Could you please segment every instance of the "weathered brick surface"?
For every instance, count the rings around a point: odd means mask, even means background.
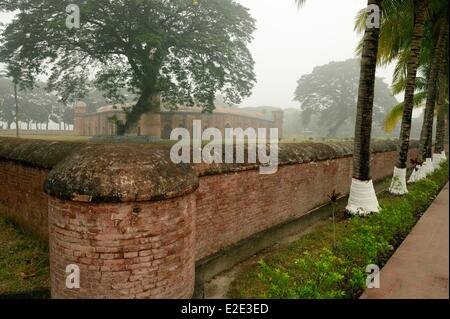
[[[48,204],[48,197],[43,191],[43,185],[49,170],[20,165],[11,161],[2,161],[0,158],[0,212],[38,237],[47,243],[48,238],[48,220],[47,216]]]
[[[196,235],[196,257],[198,261],[224,248],[250,236],[284,222],[300,217],[309,211],[327,202],[329,194],[334,190],[342,194],[347,194],[351,183],[352,173],[352,157],[347,157],[338,159],[298,164],[281,166],[276,174],[270,175],[260,175],[257,170],[252,170],[216,175],[203,176],[200,180],[200,186],[197,192]],[[373,179],[377,180],[391,175],[396,161],[397,153],[392,152],[372,154],[372,171]],[[416,149],[410,151],[410,156],[416,156]]]
[[[186,196],[159,202],[93,204],[65,201],[51,197],[49,204],[51,286],[53,298],[188,298],[192,296],[194,287],[195,267],[194,247],[195,243],[195,195],[191,194]],[[80,267],[80,289],[67,289],[65,268],[72,263]]]
[[[312,209],[326,202],[333,189],[342,194],[348,193],[351,179],[352,163],[350,143],[286,145],[280,154],[281,166],[275,175],[260,175],[253,165],[196,165],[194,171],[187,167],[175,167],[164,159],[164,151],[143,147],[133,151],[131,146],[114,147],[114,153],[108,153],[114,146],[96,147],[92,144],[73,144],[27,141],[0,138],[0,211],[45,240],[49,238],[50,248],[52,296],[56,298],[190,298],[193,292],[195,262],[250,236],[284,222],[300,217]],[[391,175],[396,160],[395,143],[374,143],[372,173],[374,181]],[[81,288],[77,290],[66,289],[66,267],[72,263],[81,268]],[[49,197],[43,192],[45,182],[57,197]],[[413,147],[410,157],[416,157],[416,151]]]

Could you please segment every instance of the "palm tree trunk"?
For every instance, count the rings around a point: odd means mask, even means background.
[[[407,164],[410,140],[412,116],[413,112],[414,98],[415,87],[419,57],[421,49],[421,44],[424,32],[425,18],[425,4],[423,0],[415,0],[414,3],[415,8],[414,31],[411,42],[411,46],[407,68],[407,74],[404,104],[404,108],[401,127],[399,150],[398,160],[396,166],[397,168],[402,169],[407,168]]]
[[[441,66],[439,74],[439,83],[438,94],[439,92],[438,101],[438,112],[437,119],[436,136],[435,153],[440,154],[444,151],[445,125],[446,118],[445,111],[445,99],[447,88],[446,70],[448,66],[448,57],[444,53],[444,60]]]
[[[370,172],[370,162],[371,152],[370,145],[372,125],[373,104],[374,98],[375,77],[378,49],[378,45],[380,30],[379,28],[366,28],[364,39],[364,45],[362,55],[359,87],[357,107],[357,112],[355,128],[355,138],[353,168],[353,178],[363,181],[367,181],[371,179]],[[382,0],[368,0],[369,5],[381,5]]]
[[[398,195],[403,195],[408,193],[406,177],[407,162],[408,158],[411,131],[411,127],[414,103],[414,96],[417,73],[417,71],[421,49],[421,45],[425,27],[425,2],[422,0],[414,0],[414,28],[410,48],[407,67],[407,73],[403,114],[402,119],[400,136],[398,150],[398,159],[394,171],[389,191],[393,194]]]
[[[437,43],[433,53],[430,75],[428,79],[427,98],[420,140],[419,155],[423,161],[432,157],[432,137],[434,114],[436,99],[436,89],[438,73],[439,69],[444,57],[445,43],[448,38],[448,18],[442,23]]]
[[[380,28],[374,27],[366,26],[363,42],[357,109],[355,129],[355,136],[353,160],[353,179],[351,192],[347,209],[350,213],[364,215],[369,213],[378,211],[378,203],[371,179],[370,173],[371,151],[371,138],[373,107],[376,69]],[[382,0],[368,0],[368,6],[375,5],[379,7],[381,15],[381,6]]]

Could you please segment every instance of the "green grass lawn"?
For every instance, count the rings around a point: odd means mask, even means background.
[[[0,216],[0,298],[5,294],[16,294],[14,295],[28,294],[31,292],[45,290],[49,288],[49,258],[48,249],[36,239],[24,232],[2,216]]]
[[[20,138],[25,139],[35,139],[39,140],[56,141],[73,141],[77,142],[88,141],[89,137],[85,136],[65,135],[21,135]],[[15,135],[4,135],[0,134],[1,137],[15,137]]]
[[[269,250],[259,262],[250,263],[236,276],[229,289],[227,297],[240,299],[255,298],[356,298],[364,291],[366,275],[365,269],[368,264],[376,264],[381,268],[387,261],[404,239],[421,216],[448,181],[448,167],[447,162],[429,178],[409,186],[409,194],[401,197],[393,196],[385,193],[378,198],[383,211],[367,218],[351,217],[345,216],[343,211],[337,212],[336,225],[336,246],[333,245],[333,226],[331,220],[326,224],[319,226],[310,233],[289,245],[275,250]]]

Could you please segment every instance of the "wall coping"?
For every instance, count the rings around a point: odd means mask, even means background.
[[[279,166],[292,165],[331,160],[353,156],[353,141],[344,142],[310,142],[279,144]],[[204,176],[230,173],[248,170],[254,170],[259,169],[260,164],[254,164],[247,163],[243,164],[196,164],[195,167],[199,173],[199,176]],[[371,142],[371,149],[373,154],[387,152],[397,151],[398,144],[398,140],[376,140]],[[419,148],[419,141],[411,141],[410,148]],[[247,154],[247,148],[246,149],[245,154]]]
[[[259,164],[176,164],[170,162],[170,148],[164,145],[146,144],[115,144],[80,142],[58,142],[0,137],[0,160],[13,161],[24,165],[51,170],[44,185],[44,191],[51,196],[66,200],[86,202],[127,202],[156,201],[183,196],[195,191],[199,185],[199,177],[203,176],[223,174],[248,170],[255,170],[259,168]],[[307,163],[351,157],[353,152],[353,141],[348,142],[318,143],[311,142],[279,145],[279,166]],[[372,141],[372,153],[397,151],[398,141]],[[419,142],[413,141],[410,146],[415,149]]]
[[[83,202],[129,202],[158,201],[183,196],[195,191],[199,185],[198,175],[191,165],[185,164],[173,164],[170,159],[169,150],[151,145],[121,144],[88,144],[84,148],[68,157],[57,165],[50,172],[44,185],[45,192],[52,196],[67,200]]]
[[[27,166],[50,170],[69,155],[85,146],[85,143],[81,142],[73,142],[51,141],[28,139],[24,138],[6,137],[0,137],[0,160],[12,161]]]

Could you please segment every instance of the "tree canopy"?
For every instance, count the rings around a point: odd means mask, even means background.
[[[156,95],[161,95],[166,103],[175,108],[178,104],[203,106],[206,111],[213,111],[215,94],[222,94],[228,103],[237,103],[250,94],[255,81],[253,70],[254,62],[246,45],[252,40],[255,23],[248,10],[233,0],[213,0],[192,2],[192,0],[125,0],[121,1],[107,0],[0,0],[0,10],[19,11],[15,19],[4,29],[0,38],[0,62],[12,63],[20,68],[21,82],[33,83],[38,74],[49,72],[49,89],[57,91],[64,103],[80,99],[87,95],[89,79],[94,75],[94,85],[110,99],[120,102],[124,98],[120,91],[125,89],[140,97],[128,115],[122,130],[128,129],[139,120],[141,114],[158,109],[159,103],[154,103]],[[66,6],[76,4],[80,10],[80,28],[70,28],[66,26]]]
[[[302,122],[304,126],[313,119],[321,129],[325,131],[328,137],[335,136],[346,127],[345,134],[352,135],[356,113],[356,100],[358,89],[360,64],[358,60],[354,59],[350,59],[342,62],[331,62],[328,64],[314,68],[313,73],[302,76],[298,82],[297,88],[295,92],[295,100],[301,103],[302,115]],[[383,121],[388,109],[398,103],[390,91],[388,86],[381,78],[377,78],[375,89],[374,114],[374,122],[377,127],[376,133],[380,132]]]

